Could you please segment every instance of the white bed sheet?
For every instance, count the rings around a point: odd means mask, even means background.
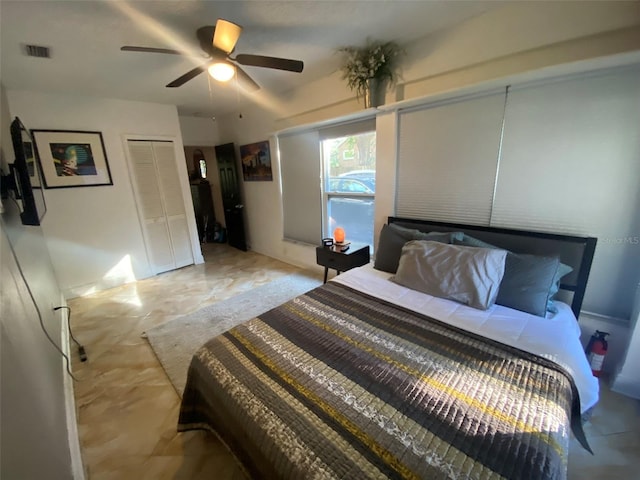
[[[448,300],[436,297],[407,288],[390,281],[391,274],[374,269],[372,263],[346,272],[331,280],[368,294],[477,334],[546,358],[562,366],[572,375],[580,397],[580,404],[582,413],[593,407],[598,401],[599,387],[597,379],[593,376],[580,341],[580,328],[570,307],[562,302],[556,302],[558,313],[554,314],[548,313],[547,319],[499,305],[495,305],[485,311],[476,309]]]

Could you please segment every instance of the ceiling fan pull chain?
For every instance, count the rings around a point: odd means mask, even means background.
[[[237,73],[236,72],[235,79],[236,85],[236,89],[237,107],[239,114],[239,119],[241,119],[243,118],[242,114],[240,110],[240,93],[238,77]]]

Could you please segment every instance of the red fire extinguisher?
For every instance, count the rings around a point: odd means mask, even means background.
[[[592,336],[585,350],[593,375],[599,377],[602,370],[602,365],[608,349],[608,344],[605,337],[610,334],[609,333],[596,330],[596,331]]]

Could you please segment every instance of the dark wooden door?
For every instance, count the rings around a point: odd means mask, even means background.
[[[241,198],[240,193],[239,181],[237,173],[237,164],[234,143],[223,144],[215,147],[216,156],[220,179],[220,182],[228,241],[230,245],[243,251],[247,251],[244,223],[244,205]]]

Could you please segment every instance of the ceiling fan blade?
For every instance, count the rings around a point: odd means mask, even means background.
[[[194,78],[198,75],[206,70],[209,64],[207,63],[193,69],[166,85],[166,87],[171,88],[179,87],[188,81]]]
[[[236,69],[238,80],[248,89],[253,91],[261,89],[260,87],[246,72],[236,65],[235,67]]]
[[[120,51],[144,52],[157,53],[170,54],[183,55],[183,53],[177,50],[161,48],[146,47],[132,46],[122,46]]]
[[[302,72],[304,65],[303,61],[288,59],[259,55],[239,54],[232,60],[234,60],[243,65],[261,67],[296,72]]]
[[[222,19],[218,19],[216,23],[215,30],[213,36],[213,45],[217,48],[229,54],[233,51],[240,35],[242,27],[232,22]]]

